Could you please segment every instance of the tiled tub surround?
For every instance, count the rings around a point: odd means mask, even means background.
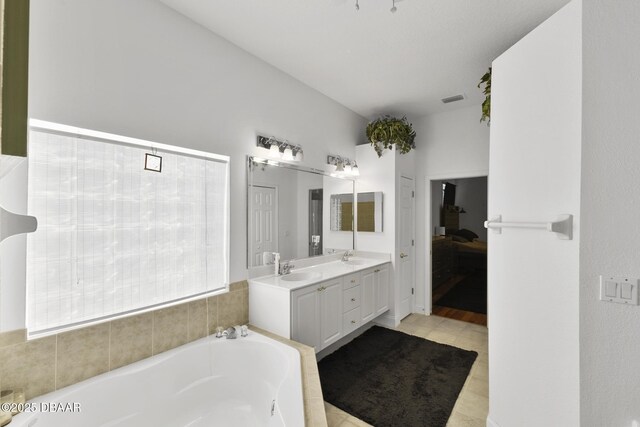
[[[74,384],[100,374],[166,351],[214,333],[216,328],[248,323],[248,286],[246,281],[230,284],[230,291],[223,294],[125,318],[42,338],[26,341],[26,331],[22,330],[0,333],[0,390],[23,388],[28,399]]]
[[[300,354],[296,349],[250,330],[248,336],[230,340],[210,336],[169,351],[35,399],[32,404],[44,403],[79,404],[79,411],[51,413],[46,411],[20,414],[12,420],[16,427],[27,427],[36,423],[53,427],[116,426],[148,427],[163,426],[262,426],[279,427],[304,425],[304,416]]]

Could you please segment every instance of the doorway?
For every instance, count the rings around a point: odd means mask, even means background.
[[[432,314],[487,326],[487,231],[484,227],[487,211],[487,177],[478,177],[431,180],[431,211],[432,225],[430,242],[431,246],[431,287]]]

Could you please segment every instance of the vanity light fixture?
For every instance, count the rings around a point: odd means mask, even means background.
[[[277,139],[274,137],[267,137],[259,135],[257,137],[257,146],[269,150],[269,157],[280,159],[287,161],[302,161],[304,156],[302,147],[299,145],[295,145],[286,140],[282,141]]]
[[[327,159],[328,168],[331,175],[341,177],[355,177],[360,175],[356,162],[344,157],[339,156],[329,155]]]
[[[396,2],[397,2],[402,0],[392,0],[392,7],[390,10],[391,13],[395,13],[397,11]],[[359,1],[360,0],[356,0],[355,3],[355,10],[358,11],[360,10]]]

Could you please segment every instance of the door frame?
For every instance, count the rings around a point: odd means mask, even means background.
[[[416,294],[415,290],[417,287],[417,274],[416,247],[415,243],[417,239],[416,238],[416,178],[411,175],[403,173],[399,173],[399,184],[396,188],[397,195],[401,191],[402,179],[412,180],[413,186],[412,208],[413,214],[412,233],[414,242],[413,249],[413,282],[412,286],[414,290],[410,298],[410,314],[416,312]],[[397,270],[395,277],[397,277],[396,283],[398,284],[398,297],[400,292],[402,284],[400,283],[401,279],[400,268],[400,249],[398,236],[398,232],[400,228],[400,221],[397,209],[396,207],[396,214],[397,218],[396,225],[396,249],[395,254]],[[394,297],[394,303],[395,309],[398,309],[399,305],[395,303],[396,299]]]
[[[424,237],[424,249],[425,259],[424,282],[425,286],[424,293],[424,299],[425,315],[432,315],[432,232],[434,228],[434,222],[431,213],[432,198],[431,189],[432,181],[452,180],[457,179],[489,177],[489,170],[477,170],[479,171],[457,172],[430,175],[426,176],[425,189],[425,215],[426,223]]]

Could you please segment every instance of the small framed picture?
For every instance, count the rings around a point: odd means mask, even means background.
[[[147,170],[157,172],[161,172],[162,164],[162,157],[157,155],[146,153],[145,158],[145,165],[144,169]]]

